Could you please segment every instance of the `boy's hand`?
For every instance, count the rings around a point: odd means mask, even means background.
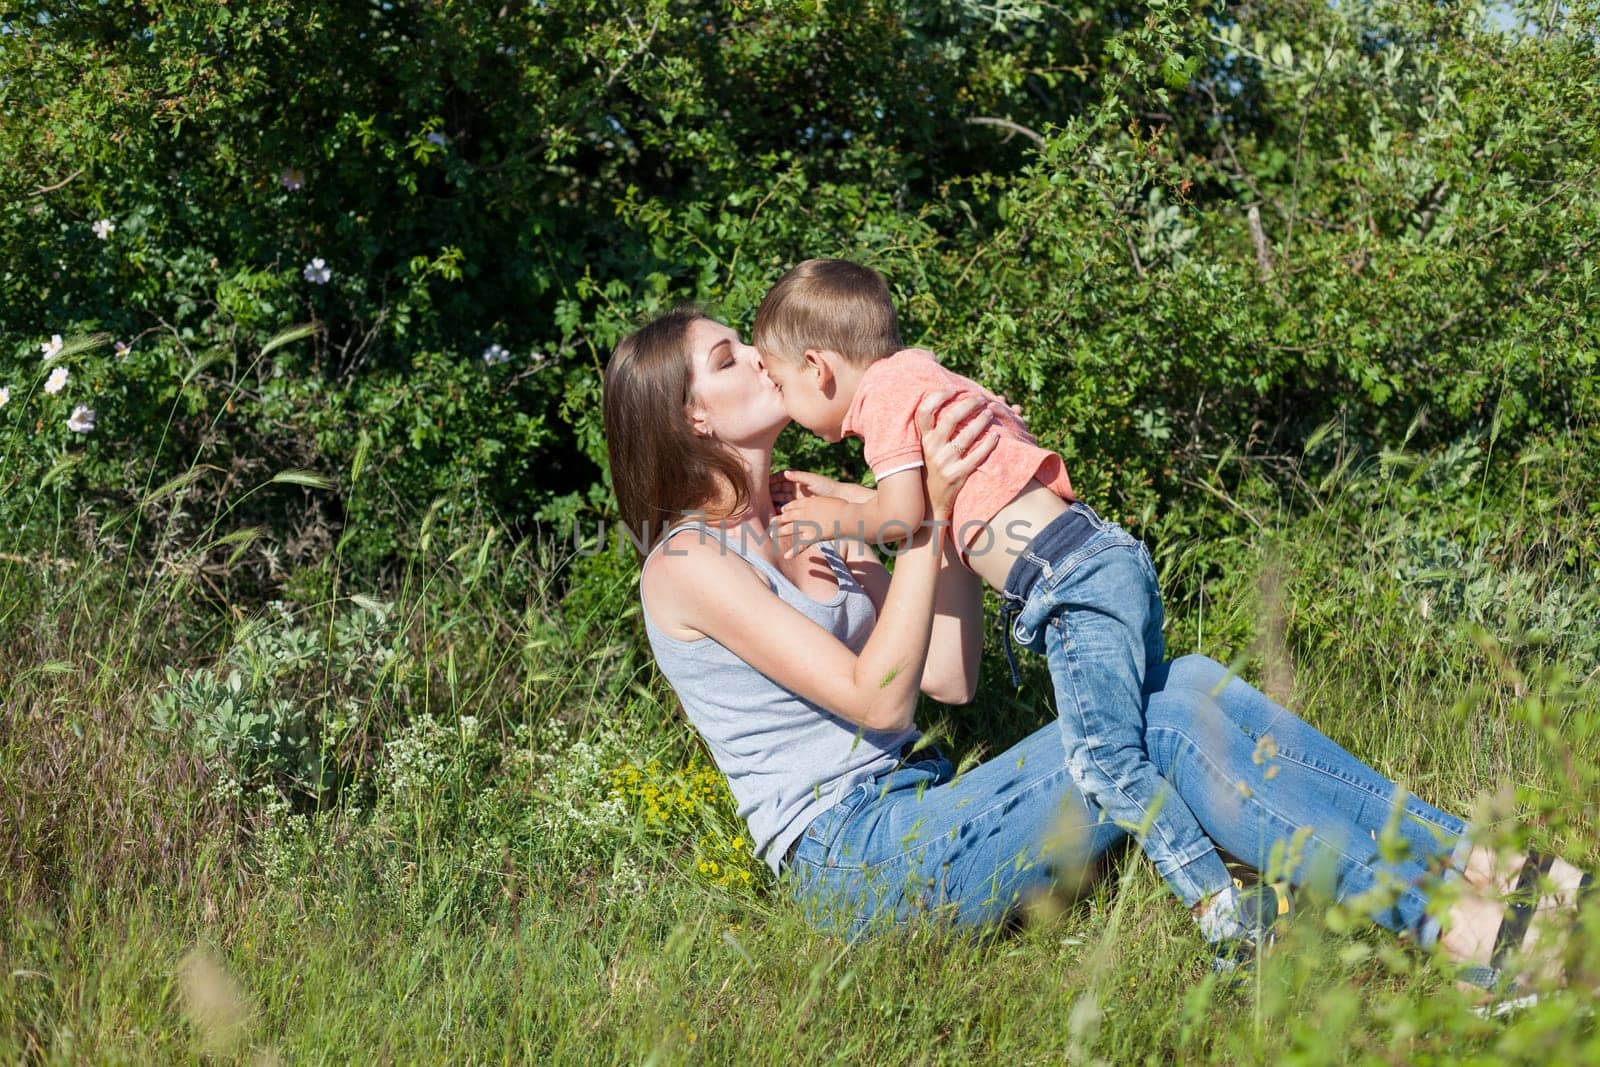
[[[1003,416],[1002,407],[1015,415],[1026,427],[1026,420],[1022,407],[1018,404],[1010,402],[1004,394],[994,393],[994,399],[998,402],[998,406],[992,404],[990,409]]]
[[[872,498],[874,491],[853,483],[847,483],[813,472],[786,470],[772,474],[769,485],[773,501],[781,510],[793,501],[811,497],[827,497],[849,502],[861,503]]]
[[[785,505],[780,514],[773,519],[769,531],[785,556],[794,557],[811,545],[848,536],[862,537],[863,532],[858,529],[841,529],[847,518],[849,506],[846,501],[833,497],[817,495],[800,497]]]
[[[769,484],[773,502],[781,510],[791,502],[805,497],[818,496],[837,497],[840,483],[834,479],[817,473],[803,471],[786,470],[772,473]]]

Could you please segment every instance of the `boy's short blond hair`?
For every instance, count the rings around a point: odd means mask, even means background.
[[[890,290],[882,275],[868,267],[839,259],[813,259],[802,262],[783,275],[763,299],[755,318],[752,342],[765,359],[780,359],[791,365],[801,361],[807,349],[833,350],[855,365],[863,365],[903,349]]]

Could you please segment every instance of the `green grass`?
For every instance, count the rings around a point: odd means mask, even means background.
[[[1084,896],[1034,901],[1019,929],[977,938],[928,927],[856,944],[816,934],[739,845],[740,826],[637,640],[629,566],[600,556],[577,562],[558,589],[549,552],[450,530],[393,579],[365,587],[304,580],[285,612],[220,613],[185,595],[185,577],[125,578],[122,558],[81,545],[65,567],[34,559],[0,565],[0,1062],[340,1062],[355,1061],[796,1062],[1594,1062],[1600,1055],[1592,993],[1569,990],[1509,1019],[1479,1020],[1434,962],[1340,908],[1310,902],[1257,973],[1236,990],[1216,984],[1189,921],[1136,852],[1113,856]],[[1169,596],[1169,650],[1212,653],[1286,696],[1308,720],[1424,797],[1600,867],[1600,602],[1594,589],[1600,521],[1579,438],[1496,472],[1470,456],[1399,457],[1341,468],[1330,481],[1220,469],[1204,504],[1153,525]],[[1022,694],[989,694],[968,709],[924,709],[958,757],[993,751],[1041,721],[1043,671],[1033,664]],[[177,691],[167,667],[188,678],[238,669],[247,712],[268,715],[273,732],[229,736],[200,686],[175,699],[173,719],[158,729],[154,695]],[[1574,948],[1576,972],[1600,981],[1600,935]],[[294,728],[320,761],[301,760]],[[985,680],[1005,675],[992,655]]]

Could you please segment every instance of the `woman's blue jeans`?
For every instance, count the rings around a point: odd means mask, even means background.
[[[1145,734],[1148,755],[1218,847],[1256,869],[1299,885],[1315,879],[1340,901],[1361,897],[1375,922],[1431,946],[1438,936],[1438,920],[1426,914],[1431,877],[1450,869],[1467,827],[1461,820],[1410,796],[1309,725],[1207,657],[1185,656],[1151,672]],[[1061,731],[1052,722],[1006,751],[959,775],[942,756],[905,764],[859,786],[806,828],[784,876],[816,925],[854,935],[928,916],[963,925],[994,923],[1063,876],[1072,876],[1127,835],[1081,799],[1065,764]]]

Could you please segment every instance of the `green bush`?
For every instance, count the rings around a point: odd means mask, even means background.
[[[13,398],[0,412],[0,507],[17,546],[48,540],[57,513],[85,506],[98,521],[182,475],[184,492],[123,533],[146,556],[199,551],[218,536],[258,527],[223,596],[273,588],[338,547],[341,568],[390,569],[430,504],[498,513],[520,530],[608,513],[598,417],[599,367],[637,315],[691,298],[740,323],[784,267],[809,254],[856,255],[886,270],[898,291],[907,334],[1025,403],[1045,442],[1066,451],[1082,491],[1138,518],[1176,497],[1228,439],[1284,453],[1333,414],[1372,444],[1393,443],[1424,411],[1423,440],[1496,433],[1504,446],[1594,417],[1597,118],[1583,91],[1596,82],[1595,4],[1442,9],[1424,4],[1140,7],[871,2],[439,4],[113,2],[64,8],[32,0],[0,14],[7,46],[0,55],[0,202],[0,384]],[[67,358],[69,389],[43,395],[39,345],[53,335],[106,339]],[[784,459],[857,471],[856,461],[796,437]],[[348,490],[336,498],[270,476],[305,468]],[[92,434],[64,428],[78,403],[98,413]],[[315,332],[273,348],[269,338],[298,322]]]
[[[338,749],[367,719],[368,704],[378,700],[406,702],[408,695],[402,683],[413,669],[391,621],[392,605],[365,597],[323,622],[298,618],[281,601],[269,605],[269,614],[242,626],[217,665],[182,672],[166,667],[166,684],[151,696],[153,723],[160,732],[183,736],[216,772],[229,775],[245,790],[269,785],[312,797],[338,783]]]
[[[976,172],[991,164],[990,139],[948,138],[964,121],[956,100],[988,110],[1028,98],[1018,64],[1052,65],[1066,43],[1029,29],[1027,47],[973,4],[931,16],[866,5],[837,11],[781,3],[738,13],[714,5],[571,3],[492,7],[348,2],[311,8],[271,1],[241,8],[189,2],[153,7],[125,0],[78,9],[23,2],[2,16],[8,46],[0,63],[7,173],[0,180],[0,199],[13,205],[0,232],[0,367],[8,379],[27,368],[37,337],[100,330],[146,354],[120,386],[95,394],[102,438],[145,484],[159,484],[197,464],[349,472],[364,433],[375,487],[340,514],[304,501],[279,502],[280,526],[360,524],[364,535],[346,547],[351,562],[381,565],[398,547],[396,532],[439,495],[465,493],[522,523],[598,502],[597,369],[636,307],[719,290],[734,266],[703,254],[682,262],[644,219],[663,203],[685,218],[760,218],[764,174],[854,197],[887,177],[901,192],[885,222],[929,196],[941,175]],[[70,486],[127,497],[128,475],[83,468]],[[294,321],[318,326],[314,342],[261,354],[265,338]],[[770,262],[778,248],[756,242],[745,261]],[[10,447],[46,448],[23,431]],[[8,469],[11,488],[34,484]]]

